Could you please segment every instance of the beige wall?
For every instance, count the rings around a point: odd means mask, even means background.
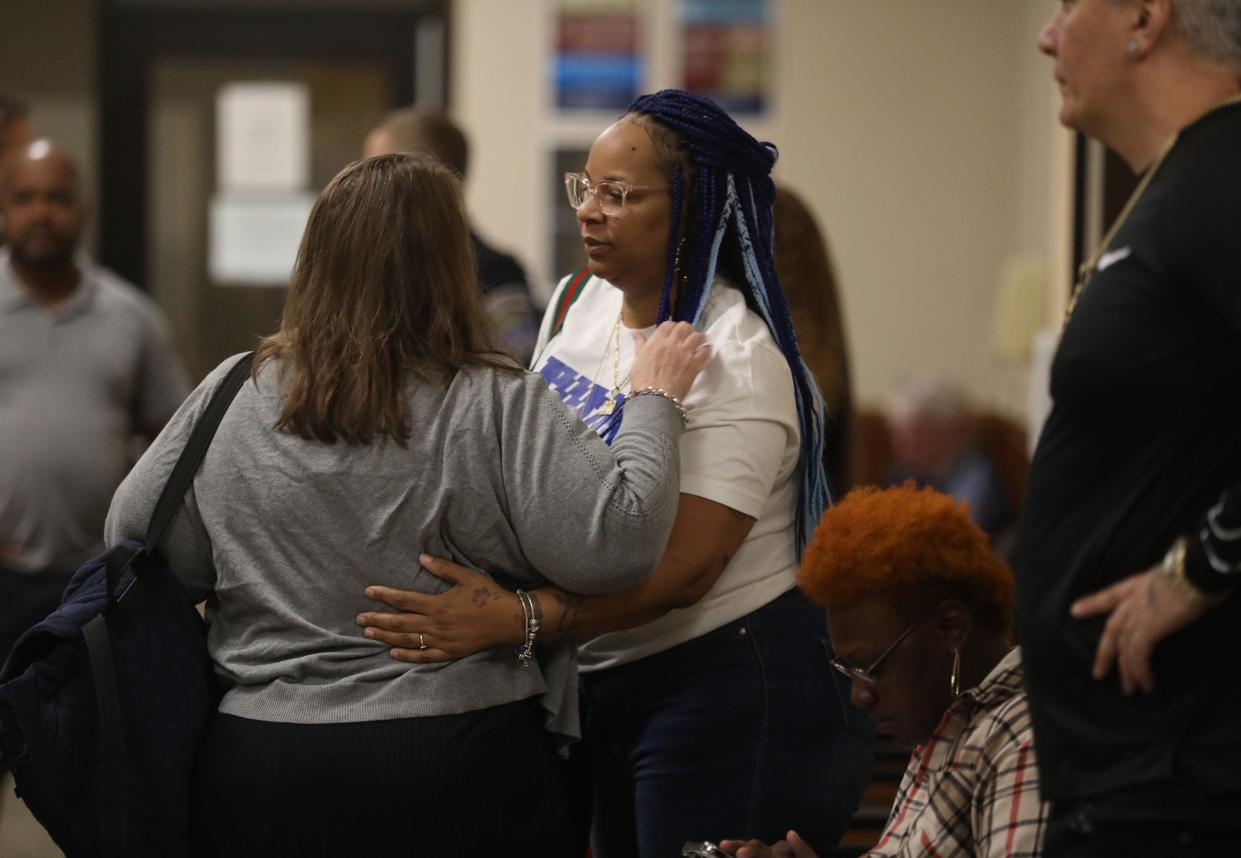
[[[1048,62],[1034,50],[1034,36],[1052,0],[774,0],[778,15],[775,52],[776,108],[750,130],[781,145],[778,179],[796,187],[816,211],[838,261],[858,392],[864,401],[878,402],[912,369],[958,375],[977,398],[1014,412],[1025,410],[1025,370],[998,358],[990,348],[992,307],[1003,263],[1013,255],[1035,253],[1051,259],[1058,279],[1066,269],[1070,142],[1054,121],[1056,99]],[[484,232],[517,252],[545,286],[553,281],[546,199],[559,190],[547,154],[558,141],[587,144],[611,117],[605,115],[566,119],[550,111],[546,77],[551,26],[549,0],[452,0],[452,109],[473,134],[475,149],[469,193],[476,218]],[[29,98],[38,130],[62,141],[83,163],[89,188],[95,184],[95,5],[89,0],[5,0],[0,40],[0,86]],[[674,0],[639,0],[648,26],[649,88],[676,84]],[[1064,287],[1058,282],[1049,287],[1058,300]]]
[[[1049,63],[1033,47],[1037,29],[1052,6],[1047,0],[777,0],[776,109],[764,121],[746,123],[757,136],[776,141],[783,151],[776,178],[797,188],[816,212],[834,250],[841,280],[857,388],[863,401],[878,402],[912,370],[957,375],[977,398],[1015,413],[1025,410],[1025,370],[993,355],[990,345],[992,308],[1003,263],[1016,254],[1056,252],[1061,212],[1056,190],[1064,186],[1063,133],[1056,131]],[[561,272],[546,271],[549,226],[541,206],[550,183],[547,151],[559,140],[588,141],[609,121],[607,115],[567,120],[550,111],[546,74],[551,4],[537,0],[456,0],[453,24],[453,108],[476,141],[469,200],[483,231],[519,252],[545,284]],[[676,84],[671,0],[642,0],[644,14],[654,27],[647,89]]]

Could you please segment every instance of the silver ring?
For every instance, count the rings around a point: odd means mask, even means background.
[[[420,643],[418,648],[421,650],[425,650],[429,648],[423,633],[418,633]]]

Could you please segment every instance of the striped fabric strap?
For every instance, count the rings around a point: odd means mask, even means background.
[[[1241,581],[1241,482],[1223,491],[1217,503],[1207,511],[1198,528],[1197,538],[1189,541],[1185,558],[1185,574],[1193,585],[1209,593],[1217,593],[1236,587]]]
[[[558,335],[563,327],[565,319],[570,308],[580,296],[586,282],[591,277],[589,268],[583,267],[571,277],[569,281],[561,291],[556,304],[553,319],[553,324],[548,339],[551,339]]]

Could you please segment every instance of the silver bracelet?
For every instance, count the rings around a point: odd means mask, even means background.
[[[688,414],[687,410],[681,402],[678,397],[667,391],[660,388],[650,387],[645,387],[634,391],[628,395],[628,398],[633,398],[638,396],[647,395],[659,396],[668,400],[675,406],[682,422],[683,426],[688,424]]]
[[[518,650],[517,659],[522,668],[528,668],[534,659],[534,645],[542,617],[542,612],[536,598],[526,591],[519,589],[515,592],[523,610],[525,630],[525,642]]]

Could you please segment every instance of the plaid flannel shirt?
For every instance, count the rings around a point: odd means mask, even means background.
[[[962,855],[983,858],[1028,858],[1041,855],[1049,805],[1041,800],[1031,721],[1024,687],[1019,647],[1012,650],[977,687],[961,693],[928,742],[913,752],[883,836],[867,857],[894,856],[901,858],[957,858]]]

